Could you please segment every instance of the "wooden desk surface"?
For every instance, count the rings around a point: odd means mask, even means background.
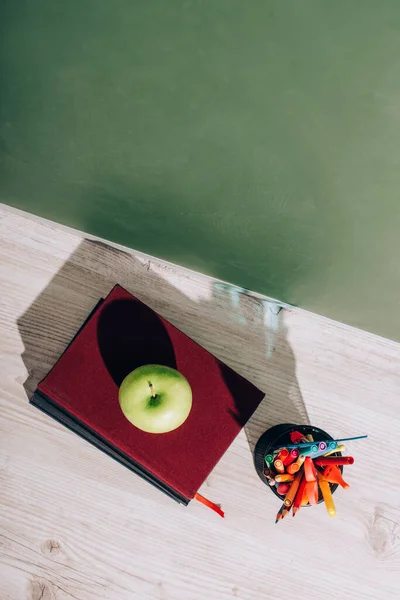
[[[259,300],[242,295],[239,307],[233,307],[228,293],[208,278],[142,255],[87,239],[80,233],[5,207],[0,208],[0,600],[128,600],[137,599],[178,600],[250,600],[338,599],[397,599],[400,580],[400,345],[298,309],[284,312],[278,337],[274,338],[272,329],[266,329]],[[53,364],[99,297],[107,293],[117,281],[127,288],[266,392],[263,404],[203,485],[202,494],[222,504],[227,516],[224,520],[198,503],[180,506],[28,404],[27,396]],[[345,473],[352,488],[336,492],[337,518],[329,518],[322,504],[275,525],[273,520],[280,503],[260,481],[253,468],[251,451],[261,432],[277,422],[312,422],[338,437],[369,433],[369,440],[347,444],[356,461]],[[275,347],[268,359],[268,346]]]

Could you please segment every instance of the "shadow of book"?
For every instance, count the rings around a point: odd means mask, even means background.
[[[142,303],[131,300],[116,300],[104,309],[101,313],[98,325],[97,334],[100,353],[111,377],[118,387],[129,373],[138,367],[149,364],[160,364],[176,369],[176,363],[174,351],[170,338],[163,324],[156,313]]]
[[[275,341],[272,356],[268,359],[266,355],[266,330],[262,312],[256,299],[242,294],[239,307],[232,307],[228,295],[214,290],[207,300],[193,301],[173,285],[131,254],[99,241],[83,240],[82,242],[18,321],[18,326],[24,347],[22,358],[27,370],[27,378],[24,384],[27,396],[31,396],[40,381],[54,365],[101,297],[105,297],[116,283],[120,283],[171,322],[179,327],[233,369],[223,366],[222,375],[235,400],[234,416],[239,424],[243,426],[251,452],[260,436],[270,426],[284,422],[309,424],[307,411],[296,376],[296,359],[287,336],[284,319]],[[163,324],[146,306],[141,309],[141,318],[134,321],[131,303],[115,302],[98,328],[98,339],[102,358],[117,386],[127,374],[141,364],[157,363],[176,368],[174,352]],[[241,386],[238,373],[265,391],[266,396],[252,417],[246,422],[248,410],[246,391],[237,392]],[[236,318],[242,314],[246,320],[245,325]],[[156,347],[153,338],[158,340]]]

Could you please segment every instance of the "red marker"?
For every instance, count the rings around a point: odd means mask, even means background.
[[[290,486],[290,483],[279,483],[277,487],[277,490],[278,494],[282,495],[286,495],[289,490]]]
[[[304,434],[301,433],[297,431],[289,433],[292,444],[305,443],[309,443]]]
[[[354,462],[354,458],[350,456],[342,457],[336,456],[334,457],[319,457],[314,459],[314,463],[318,466],[341,465],[352,465]]]
[[[283,450],[280,450],[277,456],[278,459],[282,460],[285,465],[285,460],[289,455],[289,450],[285,448],[281,449]]]
[[[299,450],[296,448],[292,448],[294,449],[291,449],[287,456],[283,461],[284,466],[287,466],[294,462],[298,457],[299,455]]]

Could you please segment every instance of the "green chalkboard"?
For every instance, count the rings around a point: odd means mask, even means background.
[[[83,230],[156,255],[240,285],[399,340],[400,322],[397,318],[400,294],[400,2],[396,0],[178,0],[1,0],[0,7],[2,50],[0,61],[0,200]]]

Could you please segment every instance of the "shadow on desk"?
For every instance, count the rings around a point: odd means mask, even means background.
[[[267,338],[262,305],[258,299],[245,294],[241,294],[239,306],[231,306],[230,296],[220,287],[211,285],[207,299],[193,300],[168,280],[169,269],[153,268],[151,261],[116,248],[99,241],[84,240],[26,312],[17,321],[24,348],[22,358],[29,375],[24,385],[28,398],[32,395],[38,383],[52,367],[100,298],[105,297],[117,282],[132,293],[265,392],[265,397],[255,414],[244,427],[251,452],[260,435],[270,426],[283,422],[307,424],[309,420],[297,380],[295,358],[287,337],[287,332],[282,318],[280,330],[274,339],[274,347],[271,356],[267,359]],[[247,399],[241,398],[237,400],[238,415]],[[175,269],[173,281],[179,281],[179,269]],[[188,277],[183,273],[181,281]]]

